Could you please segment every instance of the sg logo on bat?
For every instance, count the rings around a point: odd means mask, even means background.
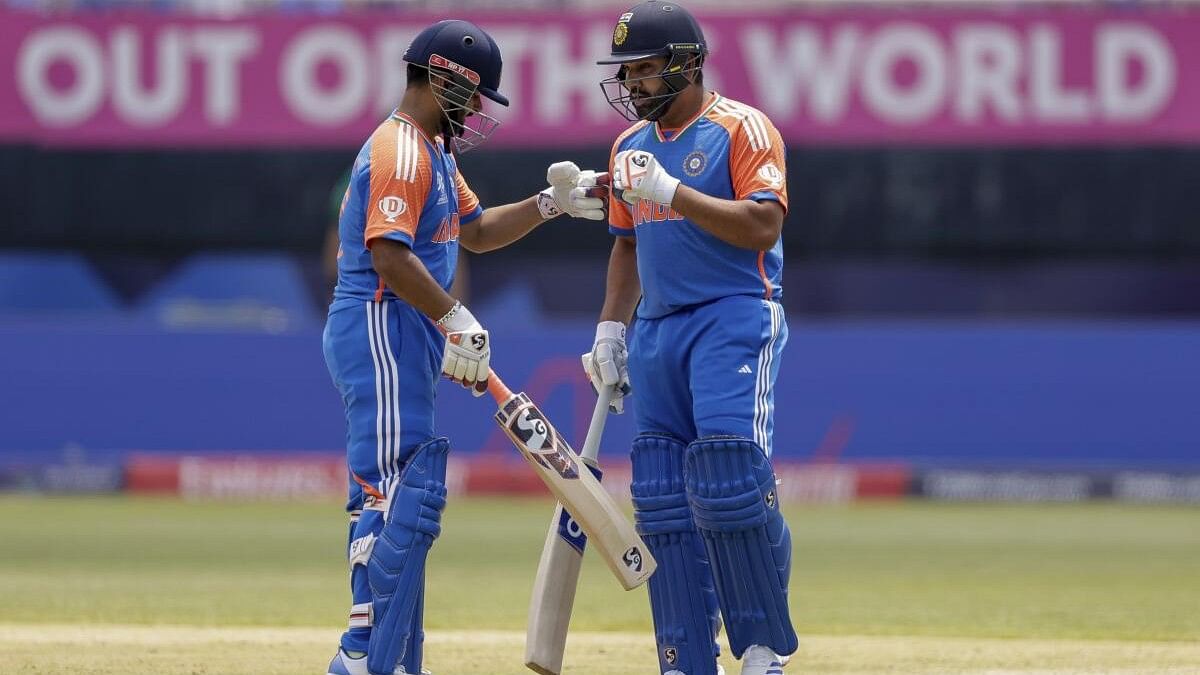
[[[627,568],[635,572],[641,572],[643,565],[643,557],[639,547],[633,546],[626,550],[623,556],[623,561]]]
[[[524,409],[514,416],[508,424],[508,428],[534,460],[568,480],[579,478],[578,466],[559,440],[547,421],[542,417],[540,412],[531,406]]]

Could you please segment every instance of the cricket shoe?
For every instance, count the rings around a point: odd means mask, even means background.
[[[743,653],[741,675],[784,675],[783,667],[789,661],[789,657],[781,657],[768,647],[760,645],[752,645]]]
[[[327,675],[369,675],[366,655],[356,658],[352,658],[341,648],[331,661],[327,669]],[[408,675],[403,666],[397,666],[392,675]],[[420,675],[431,675],[429,670],[421,669]]]

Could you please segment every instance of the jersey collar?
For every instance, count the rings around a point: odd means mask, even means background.
[[[720,94],[714,91],[709,94],[710,100],[707,105],[703,105],[698,113],[681,127],[677,130],[670,129],[666,130],[673,132],[670,138],[665,137],[658,121],[654,123],[655,134],[660,142],[671,142],[678,138],[698,120],[703,117],[718,103],[721,98]]]
[[[400,112],[397,108],[390,116],[394,119],[406,123],[413,127],[422,138],[427,142],[437,147],[437,143],[429,139],[429,138],[423,130],[421,126],[414,121],[408,114]]]

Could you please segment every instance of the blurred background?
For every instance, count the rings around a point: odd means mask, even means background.
[[[777,386],[775,453],[790,498],[833,502],[914,495],[951,500],[1200,502],[1200,22],[1200,4],[1181,2],[956,3],[717,1],[692,1],[712,46],[705,83],[768,114],[786,140],[791,208],[784,229],[785,303],[791,332]],[[0,343],[0,488],[17,491],[170,493],[194,497],[330,496],[344,493],[342,408],[322,361],[320,336],[332,282],[331,234],[350,162],[375,125],[398,102],[405,82],[400,57],[412,36],[434,19],[473,18],[496,37],[505,54],[504,86],[513,102],[491,142],[461,160],[465,176],[486,206],[520,199],[542,188],[546,165],[566,158],[599,169],[623,123],[601,96],[598,65],[624,1],[421,2],[354,0],[1,0],[0,10]],[[590,346],[611,239],[603,226],[563,218],[547,224],[511,249],[465,260],[461,282],[463,297],[494,335],[496,370],[538,399],[564,433],[581,443],[593,399],[577,359]],[[492,405],[446,385],[440,393],[438,427],[454,442],[454,490],[473,493],[542,491],[491,421]],[[633,426],[629,415],[611,420],[601,453],[618,491]]]

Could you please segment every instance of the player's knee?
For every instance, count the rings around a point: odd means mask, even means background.
[[[631,488],[639,534],[646,536],[693,530],[683,479],[684,443],[670,435],[644,434],[635,438],[631,455],[633,468]]]
[[[397,480],[389,484],[385,532],[404,530],[436,539],[440,534],[440,520],[446,504],[445,472],[449,442],[444,437],[427,442],[417,447],[408,459]]]
[[[695,441],[688,447],[685,465],[685,485],[697,524],[714,531],[737,531],[765,525],[770,511],[778,512],[778,502],[775,487],[775,476],[770,462],[762,448],[748,438],[718,437]]]

